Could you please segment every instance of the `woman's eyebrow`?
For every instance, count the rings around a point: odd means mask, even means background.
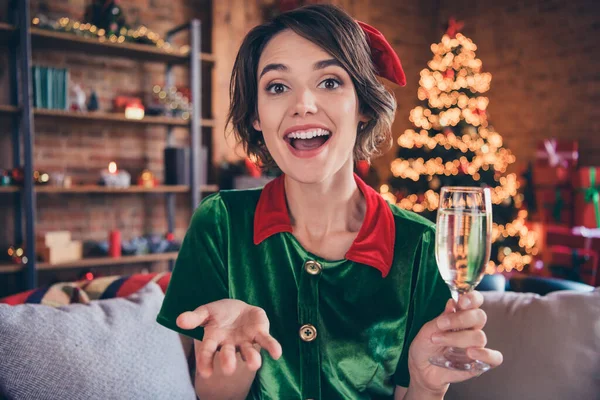
[[[277,63],[272,63],[266,65],[261,72],[259,79],[265,74],[271,70],[287,72],[289,69],[286,65]]]
[[[343,68],[343,67],[340,62],[336,59],[326,59],[328,60],[324,60],[316,62],[313,67],[315,71],[316,70],[323,69],[329,66],[337,66]]]

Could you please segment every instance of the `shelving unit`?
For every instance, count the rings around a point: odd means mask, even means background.
[[[0,23],[0,44],[8,46],[10,66],[11,104],[0,105],[0,117],[12,119],[13,167],[23,167],[25,179],[22,186],[0,186],[0,194],[13,195],[15,229],[14,244],[26,243],[25,251],[28,261],[25,265],[0,264],[0,273],[23,272],[23,290],[37,287],[37,271],[148,263],[175,260],[177,253],[152,254],[137,256],[89,258],[63,264],[36,263],[36,195],[138,195],[155,194],[164,195],[166,200],[168,231],[174,232],[175,194],[189,195],[191,211],[197,206],[203,193],[217,191],[217,185],[200,184],[199,179],[202,174],[200,157],[202,145],[201,128],[214,128],[214,120],[202,118],[201,107],[202,63],[213,65],[215,61],[213,54],[201,53],[201,22],[197,18],[173,29],[164,36],[165,42],[171,42],[174,36],[185,31],[190,35],[190,42],[185,51],[167,51],[148,45],[133,43],[117,43],[60,32],[51,31],[31,26],[30,5],[28,0],[10,3],[16,8],[10,10],[10,23]],[[137,186],[121,189],[92,185],[73,186],[68,188],[34,184],[33,179],[34,164],[33,151],[35,132],[34,121],[40,118],[95,123],[165,126],[167,134],[166,145],[172,144],[172,128],[188,128],[190,136],[190,185],[169,186],[163,185],[152,188]],[[168,116],[147,116],[140,120],[127,119],[123,114],[102,112],[76,112],[48,109],[34,109],[32,95],[32,51],[49,49],[64,52],[76,52],[165,64],[165,86],[171,86],[173,82],[172,66],[185,65],[189,67],[191,97],[193,100],[191,118],[187,120]]]

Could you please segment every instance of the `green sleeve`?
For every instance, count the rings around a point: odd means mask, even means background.
[[[205,330],[201,327],[191,330],[184,330],[177,327],[176,322],[177,316],[186,311],[191,311],[204,304],[229,297],[227,270],[227,238],[229,222],[227,210],[220,195],[216,193],[205,198],[194,213],[177,258],[161,308],[156,321],[166,327],[201,341]]]
[[[408,388],[410,381],[408,366],[408,356],[410,345],[424,324],[434,319],[442,313],[451,294],[447,285],[443,280],[438,270],[435,254],[435,227],[430,227],[423,234],[421,243],[416,255],[413,270],[413,276],[411,288],[411,299],[408,314],[405,336],[405,342],[396,371],[393,377],[396,385]]]

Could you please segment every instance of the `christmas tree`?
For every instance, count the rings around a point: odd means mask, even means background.
[[[518,192],[519,184],[516,174],[507,172],[508,166],[516,161],[514,155],[504,147],[502,137],[490,124],[486,110],[490,100],[482,95],[490,89],[491,73],[482,72],[482,61],[476,57],[476,45],[459,31],[463,25],[451,19],[447,30],[439,43],[430,45],[434,57],[420,73],[418,97],[422,104],[411,110],[409,118],[415,128],[406,130],[398,139],[399,147],[397,157],[391,164],[392,176],[388,183],[380,186],[380,193],[389,201],[405,209],[414,211],[435,222],[439,198],[439,189],[443,186],[486,186],[491,188],[493,207],[493,242],[491,260],[485,272],[492,273],[515,270],[521,271],[527,267],[536,253],[536,236],[526,226],[527,211],[522,208],[523,196]]]

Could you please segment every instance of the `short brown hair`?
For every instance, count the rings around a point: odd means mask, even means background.
[[[368,160],[391,148],[391,128],[396,108],[396,102],[392,94],[378,81],[370,55],[370,50],[366,36],[354,19],[338,7],[330,5],[309,5],[279,15],[269,22],[253,28],[247,35],[241,45],[234,64],[230,84],[230,94],[231,102],[227,123],[231,123],[235,137],[249,155],[254,156],[266,167],[271,167],[275,164],[267,149],[261,132],[253,129],[253,123],[257,118],[257,97],[258,93],[257,70],[260,57],[269,40],[277,34],[288,29],[321,47],[339,61],[351,78],[358,96],[360,112],[370,120],[358,131],[354,152],[355,160]]]

